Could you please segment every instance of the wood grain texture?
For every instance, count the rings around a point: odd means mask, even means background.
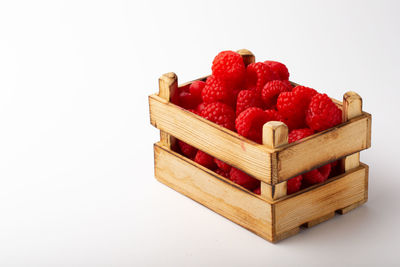
[[[163,147],[159,144],[154,144],[155,164],[155,176],[161,182],[218,213],[223,216],[268,240],[272,240],[272,224],[271,205],[248,191],[240,188],[225,179],[221,179],[211,171],[182,156]]]
[[[227,163],[242,170],[255,178],[267,183],[271,183],[271,151],[264,146],[248,140],[234,132],[220,126],[162,99],[155,95],[149,96],[150,112],[150,118],[151,124],[157,128],[166,132],[185,142],[186,142]]]
[[[278,152],[278,174],[277,182],[284,181],[302,173],[336,160],[344,156],[349,155],[367,148],[370,146],[370,124],[371,116],[367,113],[362,113],[364,114],[337,126],[290,144]]]
[[[352,91],[348,91],[343,96],[343,104],[342,117],[344,122],[362,115],[362,98],[356,93]],[[343,158],[341,164],[343,171],[347,171],[351,169],[359,166],[360,153],[358,152]],[[368,124],[367,127],[368,129]]]
[[[308,222],[312,222],[326,215],[365,199],[365,194],[367,179],[367,174],[368,168],[361,164],[358,168],[354,169],[323,185],[307,192],[289,197],[278,202],[274,206],[274,212],[275,216],[274,227],[274,231],[273,235],[278,235],[291,230],[297,226],[300,226]]]
[[[236,52],[238,53],[242,56],[245,66],[249,65],[250,64],[255,62],[255,55],[250,51],[246,49],[241,49]]]
[[[178,78],[176,74],[172,72],[164,74],[159,78],[159,97],[160,97],[169,102],[174,94],[177,92],[178,84]],[[170,149],[174,147],[176,143],[176,138],[163,131],[160,131],[160,140],[163,144],[163,145],[168,147]]]

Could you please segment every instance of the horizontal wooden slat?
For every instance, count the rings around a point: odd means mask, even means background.
[[[354,169],[341,176],[334,180],[312,190],[281,200],[274,205],[275,223],[275,235],[279,235],[297,227],[303,224],[314,220],[326,214],[336,211],[360,201],[364,201],[366,197],[368,170],[367,165],[361,164],[360,167]]]
[[[255,195],[233,185],[228,181],[221,179],[211,171],[172,151],[157,144],[154,145],[155,165],[155,176],[161,182],[227,218],[266,239],[272,241],[272,222],[271,205]]]
[[[181,140],[192,145],[229,164],[242,170],[258,179],[267,183],[271,183],[271,154],[271,150],[262,145],[258,144],[240,136],[236,133],[220,126],[162,99],[154,94],[149,97],[151,124],[157,128],[168,133]]]
[[[328,162],[331,162],[340,158],[354,153],[370,147],[370,124],[371,116],[366,113],[362,115],[338,126],[317,134],[313,135],[298,142],[290,144],[278,152],[278,170],[277,181],[272,181],[272,183],[280,182],[320,166]]]

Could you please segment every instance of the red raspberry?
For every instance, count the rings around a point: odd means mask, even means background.
[[[223,170],[227,172],[229,172],[231,168],[232,167],[228,164],[222,161],[215,158],[214,160],[218,167],[218,168]]]
[[[249,190],[253,190],[260,186],[260,181],[233,167],[232,166],[230,173],[230,175],[229,179],[239,185]]]
[[[257,188],[253,190],[253,193],[260,195],[261,193],[261,187],[257,187]]]
[[[308,107],[311,100],[311,97],[317,93],[314,89],[302,86],[297,86],[290,92],[283,92],[278,96],[277,103],[277,108],[279,112],[286,120],[288,126],[290,130],[295,129],[301,128],[305,128],[306,126],[305,118]]]
[[[296,94],[301,95],[301,96],[303,100],[303,104],[306,106],[308,106],[311,101],[312,97],[318,93],[316,90],[308,87],[302,86],[297,86],[293,88],[292,92],[293,92]]]
[[[300,187],[301,187],[303,178],[302,175],[301,175],[294,177],[288,180],[287,183],[287,195],[292,194],[298,191],[299,191]]]
[[[257,91],[261,92],[262,89],[266,83],[272,80],[274,80],[274,75],[268,66],[262,62],[255,62],[257,63],[252,63],[247,66],[246,73],[246,87],[250,89],[251,88],[256,88]]]
[[[218,169],[215,170],[216,173],[224,177],[229,179],[229,173],[231,172],[223,170],[218,168]]]
[[[288,80],[289,78],[289,72],[286,66],[282,63],[274,61],[265,61],[264,63],[268,65],[276,77],[278,77],[279,80]]]
[[[314,132],[313,130],[308,128],[303,128],[305,129],[296,129],[290,132],[288,138],[288,142],[291,143],[295,142],[296,141],[312,135],[314,134]]]
[[[306,116],[306,122],[308,126],[316,131],[322,131],[332,127],[341,123],[342,121],[342,110],[338,108],[332,100],[325,94],[318,94],[313,96],[309,105]]]
[[[308,185],[310,185],[323,182],[328,179],[331,169],[331,164],[327,164],[319,168],[315,169],[303,174],[303,178],[305,183]]]
[[[242,57],[237,52],[229,51],[221,51],[214,59],[212,65],[212,74],[225,81],[229,83],[240,83],[244,79],[245,73],[245,66]]]
[[[342,169],[341,167],[340,160],[336,160],[336,161],[330,163],[331,165],[331,170],[330,177],[334,177],[342,173]]]
[[[302,100],[301,96],[296,94],[293,92],[282,92],[278,97],[276,106],[281,116],[285,118],[285,122],[290,130],[298,128],[304,128],[305,124],[305,115],[306,107],[302,104]]]
[[[203,102],[201,103],[197,106],[195,110],[197,111],[195,113],[199,115],[201,115],[203,109],[205,108],[206,104]]]
[[[202,91],[206,83],[202,81],[195,81],[191,83],[189,89],[190,93],[198,99],[200,99],[200,103],[202,98],[201,95]]]
[[[219,125],[231,130],[234,130],[235,126],[235,113],[233,109],[229,106],[223,103],[217,102],[213,102],[215,103],[208,104],[202,111],[201,116]]]
[[[253,90],[244,90],[240,91],[237,98],[236,107],[236,115],[238,116],[241,112],[250,107],[262,107],[262,102],[257,91]]]
[[[216,165],[214,161],[214,158],[208,154],[200,150],[198,150],[195,156],[195,157],[194,161],[203,166],[207,168],[212,170],[216,168]]]
[[[202,91],[202,98],[205,103],[221,102],[224,103],[228,104],[232,104],[233,100],[233,96],[232,92],[226,85],[223,81],[215,76],[212,75],[207,78],[206,83]]]
[[[282,92],[286,92],[291,91],[292,87],[290,83],[286,81],[274,80],[266,83],[266,84],[262,90],[261,95],[263,101],[265,106],[268,108],[275,108],[276,106],[277,99],[280,93]]]
[[[179,100],[180,106],[186,109],[194,109],[201,101],[201,99],[196,97],[189,92],[182,91],[179,95]]]
[[[198,150],[192,146],[180,140],[178,140],[178,145],[182,153],[189,158],[193,159],[195,156]]]
[[[237,131],[239,134],[249,139],[261,144],[262,142],[262,129],[264,124],[269,121],[276,120],[277,112],[271,111],[264,112],[262,109],[255,107],[250,107],[242,112],[236,119],[235,123]]]

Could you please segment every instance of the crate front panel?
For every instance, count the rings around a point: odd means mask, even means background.
[[[249,140],[233,132],[179,107],[155,95],[149,96],[150,112],[150,119],[152,124],[159,129],[166,132],[175,137],[231,165],[240,169],[258,179],[271,184],[271,154],[269,150],[263,146]]]
[[[272,240],[272,210],[271,205],[263,200],[259,197],[233,184],[229,181],[219,178],[218,175],[206,169],[194,162],[164,147],[158,143],[154,145],[155,169],[155,175],[158,180],[177,191],[202,204],[236,223],[252,231],[268,240]]]

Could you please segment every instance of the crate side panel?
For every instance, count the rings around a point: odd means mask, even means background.
[[[363,150],[370,146],[370,123],[371,117],[366,114],[332,129],[312,136],[297,144],[290,145],[278,153],[278,182],[284,181],[301,173],[308,171],[324,164],[338,159],[344,156]]]
[[[262,237],[268,240],[272,240],[272,227],[271,221],[272,217],[270,204],[251,194],[231,185],[225,181],[203,170],[183,157],[157,144],[154,145],[155,163],[155,176],[161,182],[216,212]]]
[[[285,199],[277,203],[275,207],[275,220],[276,232],[278,235],[303,224],[312,221],[325,215],[363,200],[365,199],[367,187],[366,187],[368,178],[367,173],[369,169],[362,165],[361,166],[343,175],[339,178],[307,192]]]
[[[267,183],[271,183],[271,155],[267,149],[263,146],[249,141],[235,133],[206,120],[196,115],[177,106],[165,101],[154,95],[149,97],[151,123],[157,128],[164,131],[185,142],[196,147],[221,160],[244,171],[258,179]]]

